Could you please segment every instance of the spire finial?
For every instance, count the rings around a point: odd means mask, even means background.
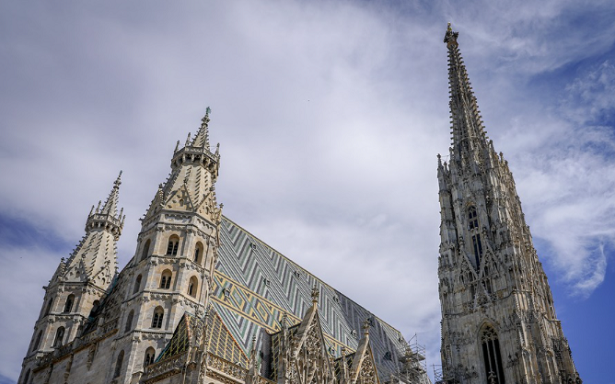
[[[209,149],[209,143],[208,124],[210,120],[209,116],[211,112],[211,107],[206,107],[206,113],[201,120],[201,125],[199,130],[195,136],[191,141],[190,146],[200,148],[204,148]]]
[[[318,288],[316,284],[315,283],[311,293],[312,301],[313,305],[316,306],[318,302],[319,295],[320,293]]]
[[[208,106],[206,109],[206,113],[204,117],[202,119],[202,126],[200,127],[207,126],[210,120],[209,116],[211,112],[211,108]]]
[[[104,214],[110,215],[114,217],[117,216],[117,207],[119,196],[119,188],[121,184],[121,179],[122,171],[120,171],[118,176],[114,183],[113,187],[111,191],[100,212]]]
[[[362,327],[364,336],[369,334],[370,323],[369,319],[367,319],[363,322]]]
[[[457,40],[457,38],[459,34],[458,32],[453,32],[452,27],[450,21],[447,26],[447,28],[444,39],[444,43],[446,43],[448,48],[450,49],[451,47],[456,46],[458,45]]]

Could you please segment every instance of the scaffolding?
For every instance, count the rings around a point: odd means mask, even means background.
[[[402,368],[400,372],[400,377],[398,377],[402,382],[410,384],[420,384],[425,383],[425,380],[427,369],[425,358],[426,350],[424,346],[418,343],[418,338],[416,333],[406,345],[399,359],[402,365]]]
[[[442,370],[442,366],[440,365],[432,365],[434,381],[435,384],[440,384],[444,383],[443,378]]]

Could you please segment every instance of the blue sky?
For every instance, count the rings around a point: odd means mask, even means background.
[[[528,222],[554,294],[556,309],[572,348],[577,367],[586,383],[608,383],[612,376],[605,362],[615,361],[614,343],[615,287],[615,171],[615,4],[609,1],[464,1],[375,1],[260,1],[167,3],[162,1],[85,3],[0,2],[0,176],[0,269],[12,272],[0,280],[0,321],[7,328],[0,347],[0,383],[15,381],[42,301],[43,289],[61,258],[68,256],[81,237],[89,207],[107,196],[120,169],[124,171],[119,200],[128,218],[118,248],[121,267],[133,254],[140,221],[160,182],[165,181],[174,144],[196,130],[207,105],[212,107],[211,141],[221,143],[222,160],[217,194],[227,216],[402,331],[408,339],[415,333],[427,348],[428,365],[439,364],[439,305],[437,291],[438,215],[436,154],[446,155],[450,144],[446,52],[442,39],[448,21],[453,23],[489,136],[509,161]]]

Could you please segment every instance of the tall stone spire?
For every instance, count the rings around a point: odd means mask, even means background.
[[[36,366],[38,358],[73,341],[78,336],[92,311],[103,298],[117,273],[117,256],[116,243],[120,236],[124,222],[123,210],[117,212],[121,171],[105,203],[99,202],[97,207],[93,206],[86,220],[85,234],[66,262],[62,258],[57,269],[45,290],[45,297],[40,316],[35,325],[31,346],[24,360],[24,372],[29,371]]]
[[[84,282],[89,281],[102,289],[106,289],[117,272],[117,260],[116,243],[119,239],[124,223],[123,209],[118,213],[117,209],[119,196],[119,187],[121,183],[121,171],[107,199],[102,206],[100,201],[95,209],[93,205],[86,221],[85,230],[85,235],[65,263],[60,280],[65,281]]]
[[[453,32],[449,23],[444,40],[448,48],[450,100],[453,139],[448,163],[438,155],[438,173],[441,220],[440,232],[441,238],[438,274],[440,279],[439,290],[442,313],[442,346],[441,351],[445,383],[485,383],[494,384],[517,383],[545,383],[580,382],[561,324],[556,316],[550,287],[533,245],[529,228],[526,223],[512,173],[502,155],[495,152],[492,141],[487,139],[457,42],[458,32]]]
[[[216,203],[215,184],[218,176],[220,157],[218,144],[213,152],[209,145],[208,124],[210,120],[209,115],[211,111],[208,106],[205,116],[201,119],[201,125],[193,139],[189,133],[184,147],[181,149],[178,142],[171,161],[171,172],[165,183],[158,190],[144,218],[144,222],[154,217],[164,207],[168,209],[192,212],[208,215],[215,212],[220,213]]]
[[[487,140],[478,107],[460,51],[457,40],[459,33],[453,31],[449,23],[444,39],[448,50],[448,59],[449,81],[450,99],[449,103],[451,116],[452,128],[452,142],[454,150],[454,159],[460,162],[463,157],[470,157],[471,154],[484,151],[487,146]]]

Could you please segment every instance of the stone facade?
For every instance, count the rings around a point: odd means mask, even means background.
[[[449,59],[450,105],[452,124],[452,144],[449,162],[443,162],[438,155],[438,175],[441,212],[439,273],[439,292],[442,310],[442,354],[444,383],[487,383],[492,384],[515,383],[580,383],[562,327],[556,316],[551,292],[547,279],[532,243],[532,238],[524,217],[512,174],[503,155],[495,152],[493,142],[487,138],[457,43],[458,33],[451,31],[450,24],[443,41],[447,44]]]
[[[119,176],[107,201],[89,214],[84,238],[67,261],[62,260],[49,285],[30,348],[24,360],[20,384],[76,383],[97,384],[170,383],[243,384],[271,383],[288,384],[326,383],[332,384],[430,383],[420,362],[424,357],[412,351],[398,331],[277,252],[222,215],[222,206],[217,204],[215,190],[220,161],[219,146],[211,151],[208,136],[209,108],[194,139],[189,135],[183,147],[177,144],[171,162],[171,172],[166,182],[160,185],[142,221],[134,256],[122,271],[117,273],[116,242],[120,236],[124,218],[117,210],[120,181]]]

